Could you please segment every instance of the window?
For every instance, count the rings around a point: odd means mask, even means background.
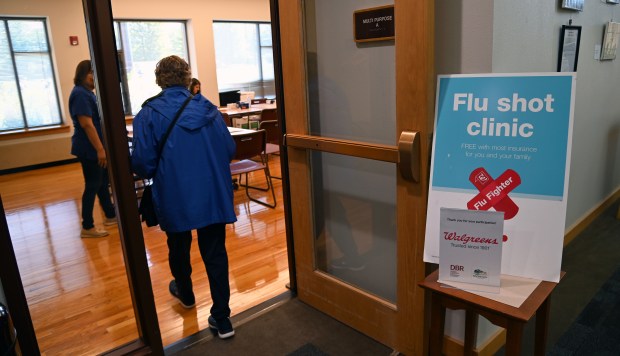
[[[156,84],[154,71],[157,63],[160,59],[172,55],[176,55],[188,61],[187,39],[185,21],[157,21],[119,20],[114,22],[116,45],[118,53],[123,101],[125,114],[137,114],[145,100],[159,93],[162,89]]]
[[[45,18],[16,18],[0,17],[0,104],[0,132],[5,131],[34,128],[61,124],[62,120],[50,49]]]
[[[217,21],[213,23],[218,87],[219,92],[234,90],[253,91],[257,97],[275,97],[275,89],[272,45],[271,24],[264,22],[226,22]]]

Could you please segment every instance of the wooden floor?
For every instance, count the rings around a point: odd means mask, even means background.
[[[43,355],[90,355],[103,352],[138,338],[117,226],[106,227],[110,234],[107,238],[83,239],[79,237],[81,225],[80,210],[83,181],[80,165],[76,163],[62,166],[0,176],[0,190],[6,211],[11,236],[40,349]],[[242,189],[236,192],[234,199],[238,222],[227,226],[227,246],[230,262],[231,306],[233,316],[286,291],[285,285],[289,280],[281,181],[276,179],[274,183],[278,204],[274,210],[249,201]],[[168,268],[166,236],[158,227],[148,228],[143,224],[143,230],[160,328],[164,345],[168,345],[208,327],[207,320],[211,303],[205,268],[200,258],[195,238],[192,250],[193,280],[197,306],[190,310],[183,309],[168,292],[168,284],[172,277]],[[270,159],[270,167],[279,177],[279,156]],[[103,215],[96,202],[95,221],[97,226],[102,227]],[[250,182],[265,182],[259,173]],[[270,193],[252,192],[267,199],[271,199]]]

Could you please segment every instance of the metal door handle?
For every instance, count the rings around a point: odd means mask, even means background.
[[[399,163],[398,163],[401,174],[405,179],[416,183],[420,183],[420,139],[419,141],[420,133],[417,131],[403,131],[400,136],[398,144],[399,159]]]

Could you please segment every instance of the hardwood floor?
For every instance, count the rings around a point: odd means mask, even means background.
[[[111,234],[104,238],[84,239],[79,237],[81,225],[80,210],[83,181],[80,165],[76,163],[62,166],[0,176],[0,192],[5,206],[9,228],[40,349],[43,355],[90,355],[100,353],[138,338],[117,226],[105,227]],[[273,179],[278,203],[276,209],[267,208],[248,200],[243,189],[236,191],[234,200],[239,222],[227,226],[227,246],[230,263],[231,307],[233,315],[237,314],[286,291],[285,285],[289,280],[281,181]],[[148,228],[142,225],[163,345],[168,345],[208,327],[207,320],[211,303],[207,277],[194,238],[192,249],[193,282],[197,305],[195,309],[185,310],[168,292],[168,284],[172,277],[168,266],[165,234],[157,227]],[[97,227],[102,227],[103,214],[96,203],[94,216]],[[271,157],[270,167],[279,176],[279,157]],[[252,182],[264,183],[263,175],[255,173]],[[256,195],[270,200],[270,194],[256,191]]]

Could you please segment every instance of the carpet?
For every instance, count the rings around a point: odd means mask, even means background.
[[[618,269],[605,283],[590,302],[579,315],[575,321],[547,354],[553,356],[578,355],[620,355],[620,269]]]
[[[327,356],[329,355],[325,353],[312,344],[309,343],[304,345],[298,349],[288,354],[287,356]]]
[[[213,336],[209,331],[196,338],[190,343],[185,343],[182,350],[176,347],[166,349],[166,355],[251,355],[255,356],[266,355],[311,356],[346,355],[369,355],[378,356],[391,354],[392,350],[302,302],[296,298],[284,301],[259,315],[235,322],[234,317],[235,337],[223,340]]]

